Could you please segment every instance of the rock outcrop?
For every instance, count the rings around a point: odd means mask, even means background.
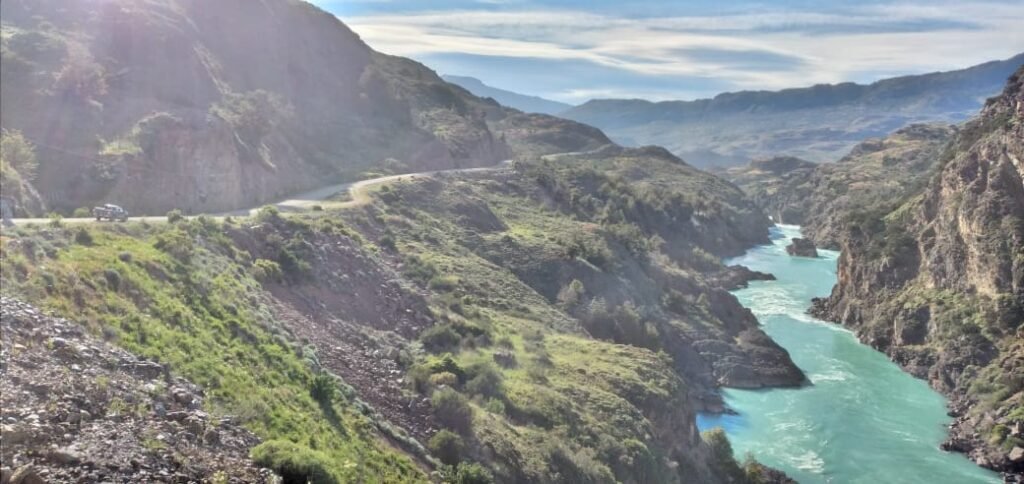
[[[786,250],[789,255],[799,257],[816,258],[819,256],[816,248],[814,244],[811,240],[803,238],[792,238],[791,242],[792,243],[786,246]]]
[[[90,336],[76,323],[46,315],[34,307],[4,296],[0,301],[3,350],[0,380],[3,389],[0,402],[3,483],[144,482],[196,482],[223,479],[227,482],[274,482],[270,471],[256,467],[247,454],[260,440],[227,417],[215,417],[204,411],[202,389],[173,375],[167,367],[141,358]]]

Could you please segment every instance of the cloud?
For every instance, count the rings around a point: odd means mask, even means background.
[[[925,72],[959,68],[989,60],[1009,57],[1024,49],[1024,3],[956,3],[934,5],[901,3],[869,3],[855,7],[840,6],[820,11],[760,11],[753,13],[707,13],[696,15],[668,15],[663,17],[610,15],[594,8],[548,9],[520,0],[476,0],[480,8],[461,2],[447,2],[457,8],[432,11],[395,11],[386,9],[384,14],[341,17],[376,50],[416,58],[446,73],[474,75],[494,85],[574,102],[582,95],[599,93],[682,98],[709,96],[724,90],[784,88],[829,82],[872,81],[881,75]],[[559,62],[586,67],[590,77],[573,79],[573,87],[543,89],[546,69],[558,69]]]

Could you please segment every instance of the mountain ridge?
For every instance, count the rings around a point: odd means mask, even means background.
[[[446,81],[464,88],[478,97],[491,98],[506,106],[528,113],[537,113],[553,115],[557,115],[573,107],[573,105],[547,99],[543,97],[523,94],[491,86],[474,77],[451,75],[446,74],[441,77]]]
[[[883,136],[907,124],[926,122],[961,122],[978,110],[986,98],[999,92],[1006,77],[1024,62],[1024,53],[1008,59],[990,62],[959,70],[884,79],[867,85],[851,83],[827,84],[776,91],[744,91],[720,94],[714,98],[689,101],[593,100],[563,113],[565,117],[604,129],[612,138],[627,145],[644,144],[661,144],[699,167],[743,165],[751,159],[780,155],[795,156],[818,162],[833,161],[841,157],[858,142],[869,137]]]

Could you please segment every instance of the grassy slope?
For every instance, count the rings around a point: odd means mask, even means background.
[[[3,291],[18,295],[82,324],[140,355],[171,365],[171,370],[203,386],[215,412],[235,416],[264,439],[292,440],[312,450],[339,482],[361,480],[394,482],[424,480],[420,470],[408,459],[380,445],[372,423],[343,399],[327,409],[309,395],[315,371],[302,347],[288,339],[286,329],[276,326],[262,302],[260,283],[253,278],[249,260],[235,248],[217,223],[196,220],[169,226],[113,226],[98,228],[25,228],[4,236],[2,263]],[[163,250],[154,247],[163,238],[171,243]],[[82,232],[91,235],[92,243],[83,243]]]

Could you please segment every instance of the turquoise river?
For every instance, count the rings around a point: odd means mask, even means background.
[[[819,259],[789,257],[783,248],[791,237],[799,236],[799,226],[778,226],[772,229],[773,244],[752,249],[745,255],[728,261],[777,276],[777,281],[759,281],[733,293],[755,313],[767,333],[790,352],[792,358],[812,383],[799,389],[745,390],[724,390],[726,402],[738,415],[700,415],[697,422],[701,428],[724,427],[739,459],[751,452],[759,461],[782,470],[803,484],[824,483],[1000,483],[998,476],[974,465],[962,455],[940,451],[939,447],[951,419],[946,415],[945,400],[924,382],[909,376],[880,352],[858,342],[853,333],[805,314],[813,297],[827,296],[836,280],[837,252],[822,251]]]

